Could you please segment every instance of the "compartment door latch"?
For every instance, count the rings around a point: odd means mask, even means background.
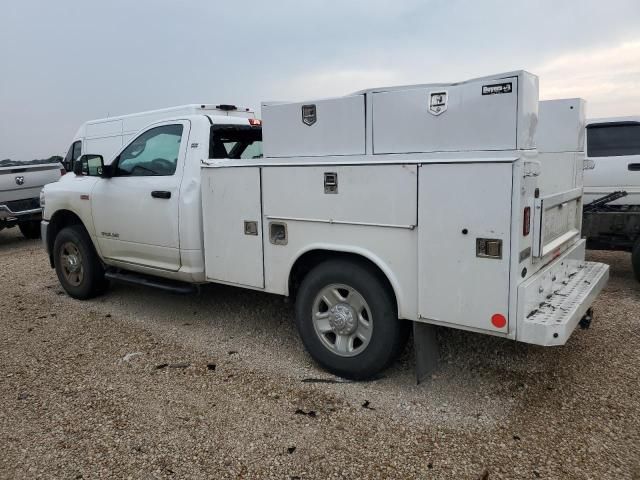
[[[502,240],[500,239],[476,238],[476,256],[480,258],[502,259]]]
[[[324,194],[338,194],[338,174],[335,172],[324,172]]]

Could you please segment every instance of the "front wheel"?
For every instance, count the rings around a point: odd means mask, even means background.
[[[389,365],[401,352],[406,342],[409,330],[408,323],[398,319],[392,292],[377,272],[366,264],[342,260],[330,260],[319,265],[306,275],[297,294],[296,307],[296,324],[303,343],[310,354],[322,367],[337,375],[352,379],[364,379],[371,378]]]
[[[106,288],[107,282],[104,276],[104,270],[94,249],[91,241],[84,228],[78,225],[63,228],[55,238],[53,253],[55,269],[59,280],[66,292],[72,297],[79,299],[87,299],[96,296]]]
[[[38,221],[28,221],[30,222],[20,223],[19,228],[23,236],[28,239],[37,239],[41,237],[40,222]]]

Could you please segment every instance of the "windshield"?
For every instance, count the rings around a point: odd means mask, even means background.
[[[213,125],[211,128],[210,139],[209,158],[214,159],[251,159],[262,158],[262,132],[260,127],[247,125]]]

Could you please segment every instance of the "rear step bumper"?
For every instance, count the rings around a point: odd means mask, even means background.
[[[564,345],[577,325],[587,312],[597,296],[607,283],[609,272],[609,266],[601,263],[565,259],[565,263],[574,262],[574,273],[566,280],[536,308],[528,313],[519,323],[516,336],[518,341],[547,346]],[[535,283],[529,286],[535,287]]]
[[[106,278],[113,281],[142,286],[155,288],[176,294],[189,294],[197,292],[197,286],[189,283],[170,280],[146,275],[138,273],[122,271],[108,271],[104,273]]]

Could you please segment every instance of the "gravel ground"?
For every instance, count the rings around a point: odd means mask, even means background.
[[[378,380],[365,383],[340,382],[314,366],[302,348],[294,329],[292,307],[278,297],[222,286],[207,286],[200,296],[174,297],[154,290],[116,286],[102,298],[82,303],[65,296],[38,242],[25,240],[14,230],[0,232],[0,357],[0,477],[5,478],[297,478],[606,479],[640,479],[640,284],[633,279],[627,254],[592,251],[590,258],[612,264],[611,282],[595,304],[596,318],[588,331],[577,330],[564,348],[545,348],[518,344],[493,337],[444,329],[440,330],[442,366],[428,382],[415,387],[411,349]]]

